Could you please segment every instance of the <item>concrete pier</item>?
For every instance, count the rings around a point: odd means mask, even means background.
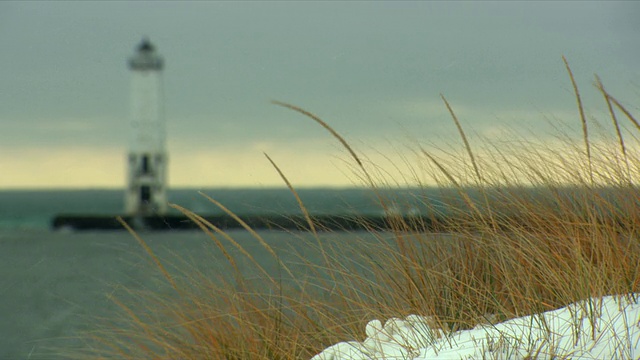
[[[436,231],[443,226],[442,220],[436,218],[419,216],[372,216],[321,215],[311,217],[318,231],[365,230],[384,230],[392,228],[392,224],[397,223],[413,224],[418,229],[428,231]],[[123,226],[116,220],[119,215],[67,215],[63,214],[55,217],[52,222],[52,228],[57,229],[67,228],[77,230],[124,230]],[[244,222],[255,230],[310,230],[306,220],[302,215],[287,216],[283,215],[254,215],[244,216],[238,215]],[[131,216],[121,216],[127,223],[135,227],[153,230],[180,230],[197,229],[197,225],[190,219],[183,215],[164,215],[162,216],[148,216],[135,218]],[[202,216],[206,221],[221,229],[241,229],[242,225],[230,216],[226,215]]]

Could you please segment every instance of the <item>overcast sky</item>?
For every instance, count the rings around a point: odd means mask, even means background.
[[[627,103],[636,104],[640,93],[640,2],[334,2],[0,2],[0,189],[23,187],[120,187],[124,185],[128,124],[130,74],[125,63],[143,36],[148,36],[166,61],[164,76],[171,185],[176,187],[243,186],[270,186],[282,183],[261,153],[267,151],[298,186],[348,185],[351,180],[341,164],[346,155],[325,130],[300,115],[268,103],[273,99],[293,103],[319,115],[364,153],[400,151],[413,140],[436,141],[455,129],[438,94],[446,95],[467,129],[491,137],[505,127],[543,129],[548,117],[578,121],[575,100],[560,56],[567,56],[592,114],[605,109],[592,84],[594,72],[600,75],[608,89]]]

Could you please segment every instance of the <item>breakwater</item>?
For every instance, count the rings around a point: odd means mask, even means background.
[[[437,230],[442,224],[441,220],[433,217],[402,215],[365,215],[361,216],[345,215],[316,215],[311,218],[316,229],[321,231],[326,230],[338,231],[343,230],[381,230],[390,229],[399,224],[412,224],[424,231]],[[117,219],[118,215],[63,215],[54,216],[51,225],[53,229],[69,228],[75,230],[115,230],[124,229]],[[248,226],[257,230],[309,230],[308,221],[301,215],[253,215],[237,216]],[[183,230],[194,229],[199,227],[194,221],[183,215],[168,215],[164,216],[149,216],[143,217],[119,216],[126,222],[136,228],[155,230]],[[202,216],[203,220],[221,229],[238,229],[243,228],[242,224],[229,215],[214,215],[210,216]]]

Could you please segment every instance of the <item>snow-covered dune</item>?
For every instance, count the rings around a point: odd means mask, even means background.
[[[623,296],[610,296],[581,301],[560,309],[509,320],[502,323],[481,325],[473,329],[447,333],[432,326],[433,322],[430,318],[412,315],[404,319],[388,319],[384,325],[378,320],[371,320],[365,328],[367,339],[362,342],[344,342],[331,346],[311,360],[366,359],[526,359],[532,358],[543,359],[569,358],[574,359],[638,359],[640,355],[640,293]]]

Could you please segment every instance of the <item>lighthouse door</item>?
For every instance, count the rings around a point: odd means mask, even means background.
[[[150,201],[151,197],[151,191],[150,186],[146,185],[145,185],[141,187],[140,195],[140,199],[142,203],[147,203]]]

